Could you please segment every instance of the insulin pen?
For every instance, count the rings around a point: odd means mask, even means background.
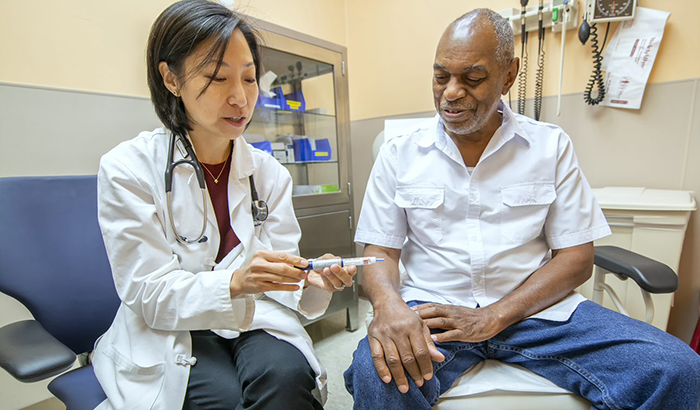
[[[309,264],[307,269],[310,270],[320,271],[327,267],[334,265],[338,265],[342,267],[354,265],[355,266],[361,266],[370,265],[379,262],[383,262],[384,258],[369,257],[347,258],[341,258],[337,258],[327,259],[312,259],[308,260]]]

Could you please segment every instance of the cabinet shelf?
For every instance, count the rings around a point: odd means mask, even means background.
[[[263,121],[263,118],[276,117],[281,123],[288,124],[293,124],[298,122],[300,117],[304,118],[304,120],[319,121],[329,120],[336,121],[336,115],[311,112],[307,111],[295,111],[283,109],[270,108],[261,106],[256,106],[252,121]]]
[[[298,55],[291,55],[289,52],[267,47],[262,48],[262,56],[264,71],[271,70],[278,76],[272,84],[273,87],[292,83],[298,81],[332,73],[334,65]]]
[[[283,165],[290,165],[303,166],[317,164],[336,164],[339,162],[336,160],[325,160],[323,161],[302,161],[294,162],[280,163]]]

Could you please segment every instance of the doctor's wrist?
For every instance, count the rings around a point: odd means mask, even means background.
[[[229,290],[231,299],[234,299],[241,296],[243,293],[240,288],[237,284],[235,280],[236,274],[238,270],[236,270],[232,272],[231,278],[229,284]]]

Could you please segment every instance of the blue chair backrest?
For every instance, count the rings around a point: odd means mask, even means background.
[[[97,182],[95,176],[61,176],[47,177],[0,178],[0,291],[16,299],[25,306],[45,329],[77,354],[92,350],[94,342],[110,326],[119,304],[97,218]]]

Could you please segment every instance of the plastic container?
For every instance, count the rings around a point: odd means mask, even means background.
[[[294,92],[284,95],[285,102],[284,104],[284,108],[290,110],[295,111],[299,111],[304,112],[306,108],[305,100],[303,94],[301,90]]]
[[[270,141],[261,141],[259,142],[251,142],[250,144],[254,147],[264,151],[270,154],[271,155],[273,155],[273,151],[272,144]]]
[[[330,193],[339,192],[339,188],[337,184],[324,184],[326,185],[321,185],[321,189],[320,192],[323,193]]]
[[[287,108],[285,96],[283,92],[281,87],[276,87],[270,90],[271,92],[275,93],[275,97],[266,97],[260,94],[256,105],[267,108],[280,109],[285,109]]]
[[[332,155],[329,139],[317,139],[305,137],[296,139],[293,140],[295,161],[299,162],[320,161],[329,161]]]
[[[322,185],[293,185],[292,190],[292,195],[304,195],[317,194],[322,192]]]
[[[612,235],[594,242],[596,246],[611,245],[630,250],[668,265],[677,273],[686,230],[691,212],[698,207],[691,191],[662,190],[641,188],[607,187],[593,190],[611,228]],[[614,275],[606,275],[606,282],[612,286],[630,315],[638,320],[644,320],[645,307],[639,287],[631,280],[622,281]],[[673,294],[652,294],[655,313],[652,325],[665,331],[673,299]],[[592,295],[593,283],[592,278],[580,287],[579,292],[590,299]],[[604,306],[616,310],[606,293],[604,297]]]

